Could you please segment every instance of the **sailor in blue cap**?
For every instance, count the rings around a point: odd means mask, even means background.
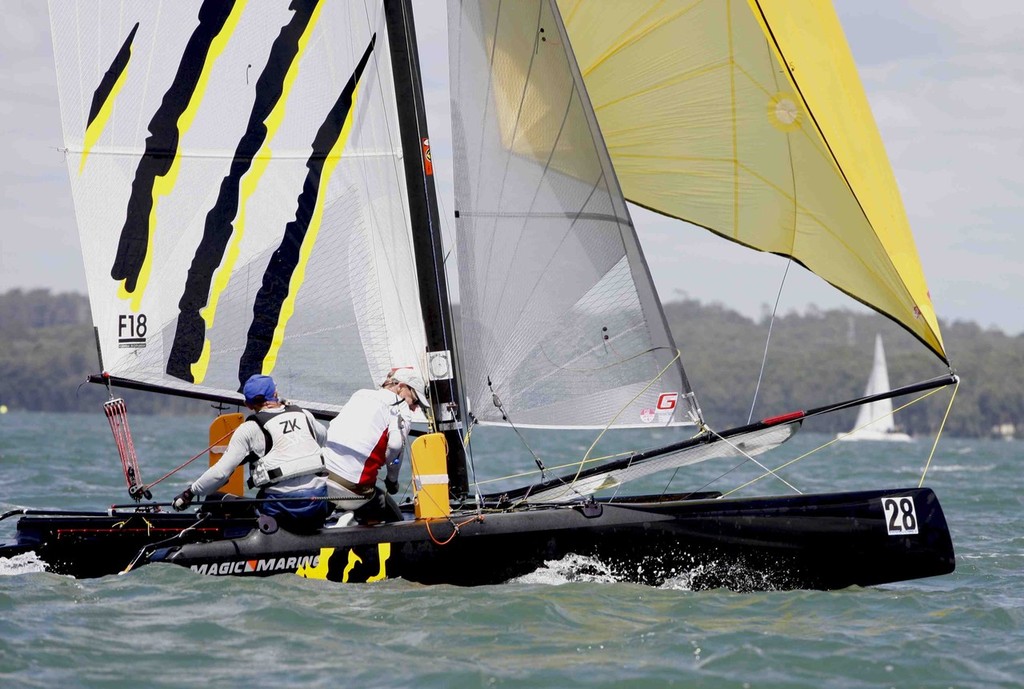
[[[326,440],[326,429],[306,410],[279,400],[276,384],[269,375],[252,375],[243,386],[244,404],[254,412],[234,432],[226,450],[219,460],[175,498],[172,504],[175,510],[184,510],[198,497],[211,494],[226,483],[237,467],[249,463],[249,488],[259,488],[257,498],[267,500],[258,505],[259,513],[275,517],[282,527],[295,531],[306,531],[320,527],[334,507],[327,499],[326,471],[322,453]],[[272,500],[276,497],[288,498],[284,500]]]

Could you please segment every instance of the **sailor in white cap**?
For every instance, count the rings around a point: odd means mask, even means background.
[[[391,369],[380,388],[357,390],[328,426],[325,462],[328,472],[328,492],[334,503],[340,509],[353,511],[357,520],[362,523],[401,521],[404,517],[391,495],[397,493],[400,468],[411,425],[412,414],[425,402],[424,378],[413,367],[398,367]],[[385,492],[375,485],[381,468],[386,468]]]

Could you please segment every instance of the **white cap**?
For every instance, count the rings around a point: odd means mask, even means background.
[[[413,390],[417,398],[418,403],[425,406],[427,398],[425,394],[425,387],[423,377],[411,367],[401,367],[393,370],[389,377],[393,380],[405,384]]]

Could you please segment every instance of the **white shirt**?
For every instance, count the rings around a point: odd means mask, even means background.
[[[356,484],[371,485],[375,482],[379,469],[387,463],[388,477],[397,480],[402,454],[411,426],[411,412],[402,397],[388,390],[380,388],[357,390],[335,418],[329,424],[324,458],[328,471]]]

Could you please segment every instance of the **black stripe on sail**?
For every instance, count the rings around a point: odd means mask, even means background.
[[[350,79],[320,127],[312,143],[312,152],[306,164],[308,172],[298,199],[295,219],[287,224],[281,243],[272,256],[263,276],[262,285],[256,296],[253,308],[254,316],[248,332],[247,342],[239,364],[239,381],[242,385],[251,375],[262,372],[263,361],[270,349],[275,329],[279,321],[282,306],[289,293],[290,281],[299,260],[301,246],[317,203],[319,186],[326,158],[338,140],[352,104],[353,95],[374,47],[376,36],[374,35]]]
[[[233,221],[239,211],[241,179],[250,170],[254,159],[266,141],[267,131],[266,121],[282,97],[285,79],[299,52],[299,43],[308,25],[319,0],[293,0],[291,7],[295,13],[287,25],[283,27],[272,45],[267,62],[255,85],[255,97],[246,130],[238,144],[228,173],[222,181],[215,204],[207,214],[203,236],[195,252],[179,304],[179,312],[173,344],[168,358],[166,371],[170,375],[189,382],[195,381],[190,367],[200,359],[207,329],[199,311],[208,304],[214,274],[222,261],[234,229]]]
[[[93,96],[86,128],[91,126],[96,117],[111,94],[114,86],[121,75],[127,67],[131,52],[131,46],[140,24],[136,23],[105,73]]]
[[[150,229],[149,224],[153,202],[153,190],[156,178],[168,174],[176,156],[179,140],[177,121],[187,107],[196,88],[212,43],[222,29],[234,6],[234,1],[205,0],[199,11],[199,24],[187,43],[173,81],[149,124],[145,151],[138,164],[116,255],[110,276],[115,280],[125,280],[125,291],[134,292],[147,253]]]

